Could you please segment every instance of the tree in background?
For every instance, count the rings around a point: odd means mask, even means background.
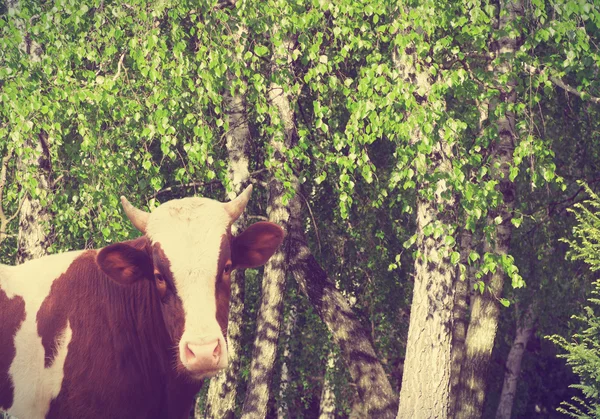
[[[600,304],[600,299],[594,296],[600,295],[600,282],[596,280],[592,298],[588,299],[590,305],[585,307],[584,313],[572,317],[584,324],[584,328],[581,332],[573,334],[570,340],[558,335],[554,335],[549,338],[567,353],[558,356],[565,359],[579,378],[580,382],[571,386],[582,391],[583,397],[573,397],[571,401],[563,403],[560,411],[574,418],[600,418],[600,344],[598,337],[600,330],[600,313],[597,308]],[[567,256],[573,260],[584,260],[592,272],[600,270],[600,258],[598,250],[600,243],[600,198],[588,186],[584,187],[591,198],[582,203],[576,204],[573,210],[578,223],[573,229],[573,238],[565,241],[571,246]]]
[[[123,220],[117,197],[124,193],[138,206],[150,209],[167,200],[197,193],[224,201],[243,184],[254,183],[255,191],[247,222],[266,219],[274,202],[289,214],[289,239],[273,305],[259,310],[269,272],[248,269],[240,286],[231,332],[239,341],[239,359],[226,374],[203,387],[196,415],[240,417],[244,408],[260,417],[277,415],[279,407],[310,418],[333,402],[338,416],[395,416],[397,403],[450,418],[458,408],[474,418],[497,410],[509,342],[513,342],[520,312],[536,311],[539,331],[553,335],[590,288],[584,279],[566,284],[560,280],[572,268],[554,255],[556,239],[569,224],[562,214],[577,198],[576,178],[592,181],[598,166],[598,6],[592,1],[519,3],[354,1],[125,2],[55,0],[51,2],[22,1],[17,13],[0,4],[0,149],[4,168],[1,172],[0,261],[16,262],[19,208],[26,196],[42,199],[41,208],[52,215],[48,252],[105,245],[135,235]],[[544,359],[523,358],[529,389],[547,384],[558,373],[550,352]],[[39,193],[39,156],[50,162],[50,191]],[[539,394],[518,391],[518,412],[536,410]],[[30,60],[18,46],[32,38],[41,46],[40,60]],[[261,386],[259,410],[243,403]],[[280,335],[263,320],[274,310]],[[471,339],[477,324],[488,325],[482,339]],[[269,340],[268,359],[260,357],[261,338]],[[570,303],[551,310],[567,289]],[[48,144],[46,150],[30,142],[41,138]],[[422,398],[418,389],[439,388]],[[531,367],[533,361],[552,365],[544,369]],[[20,153],[29,167],[26,172],[16,156]],[[279,322],[294,318],[294,328]],[[549,395],[543,408],[554,409]],[[478,303],[481,316],[472,315]]]

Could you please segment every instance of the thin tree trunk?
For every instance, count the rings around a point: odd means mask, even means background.
[[[39,258],[47,254],[47,250],[50,244],[47,231],[51,217],[46,207],[42,205],[39,198],[33,197],[31,193],[26,193],[20,206],[19,217],[19,227],[17,241],[17,264],[22,263],[28,260]],[[23,178],[27,178],[25,174],[29,173],[37,182],[36,195],[48,194],[49,188],[49,164],[50,158],[47,148],[43,146],[46,134],[42,132],[38,136],[40,141],[36,142],[27,140],[25,146],[30,147],[35,151],[29,156],[19,156],[17,160],[17,171]],[[34,172],[30,173],[33,167]]]
[[[285,293],[286,277],[288,262],[288,238],[286,237],[282,246],[267,263],[264,270],[261,302],[257,320],[257,333],[255,339],[248,386],[244,403],[242,417],[246,419],[253,418],[262,419],[266,416],[275,359],[283,312],[283,297]],[[293,111],[286,93],[282,87],[272,82],[269,89],[269,100],[277,109],[284,131],[284,141],[279,141],[275,138],[271,140],[271,145],[275,151],[275,160],[283,161],[283,147],[288,148],[292,147],[297,142],[297,135]],[[270,221],[279,225],[289,232],[290,207],[284,204],[285,187],[280,180],[272,178],[269,183],[270,194],[267,212]]]
[[[264,267],[261,302],[257,319],[257,331],[254,343],[250,373],[250,378],[244,403],[242,417],[246,419],[255,418],[266,418],[267,406],[270,396],[270,389],[283,311],[283,296],[285,292],[285,283],[287,267],[286,243],[284,238],[284,244],[271,258]],[[269,220],[281,226],[287,231],[289,216],[289,209],[283,203],[284,188],[282,183],[273,178],[270,183],[270,196],[268,210]]]
[[[449,418],[454,418],[458,407],[458,401],[461,389],[460,382],[461,371],[466,355],[466,338],[469,320],[469,294],[473,291],[473,287],[476,280],[474,273],[474,269],[470,267],[469,257],[473,249],[473,239],[471,231],[464,226],[460,236],[460,261],[462,266],[464,266],[464,271],[460,272],[461,267],[459,265],[456,280],[454,303],[453,318],[452,353],[451,380],[451,389],[449,413]],[[479,120],[478,129],[479,135],[483,135],[485,123],[488,119],[489,105],[489,101],[485,99],[477,102],[477,106],[479,111]],[[491,65],[488,61],[487,71],[492,71]]]
[[[473,296],[471,315],[466,341],[466,358],[461,371],[461,389],[459,399],[459,405],[456,417],[460,419],[480,418],[482,414],[486,388],[487,370],[496,335],[500,310],[498,300],[502,292],[505,274],[500,267],[488,277],[484,294],[477,293]],[[514,150],[515,132],[515,115],[509,105],[504,115],[497,120],[499,140],[489,148],[493,159],[491,166],[493,177],[498,180],[498,188],[502,195],[502,201],[497,208],[488,212],[487,223],[495,226],[494,237],[486,241],[484,247],[484,251],[501,256],[508,255],[512,231],[511,216],[513,210],[515,197],[515,183],[510,181],[509,174]],[[511,71],[511,60],[518,48],[516,36],[510,32],[498,41],[498,54],[502,61],[497,68],[498,77]],[[520,1],[500,1],[500,30],[511,26],[523,12],[523,7]],[[501,100],[508,105],[516,104],[517,94],[515,87],[516,81],[511,77],[501,95]],[[499,216],[500,224],[495,221]]]
[[[290,342],[294,337],[294,332],[296,324],[297,312],[296,305],[292,304],[289,310],[288,316],[285,325],[284,333],[286,341],[282,354],[281,381],[279,392],[279,397],[280,403],[277,410],[277,415],[278,419],[286,419],[290,417],[289,407],[286,400],[286,396],[291,383],[291,379],[288,364],[291,358]]]
[[[47,196],[49,191],[49,177],[51,169],[50,158],[46,132],[40,131],[35,138],[26,138],[17,156],[16,167],[18,178],[27,181],[32,177],[37,184],[33,191],[37,195],[35,198],[30,192],[26,192],[20,205],[19,216],[19,227],[17,241],[17,265],[31,259],[39,258],[45,255],[50,244],[47,230],[51,217],[45,206],[40,203],[39,196]],[[20,47],[21,51],[28,56],[30,63],[40,62],[42,50],[39,44],[28,34],[24,21],[18,17],[20,10],[19,0],[8,0],[6,4],[9,16],[13,16],[17,27],[21,32],[23,41]]]
[[[321,396],[319,414],[319,419],[335,419],[336,396],[334,392],[333,377],[333,372],[336,361],[336,353],[332,348],[329,352],[327,363],[325,371]]]
[[[314,257],[307,245],[302,226],[301,205],[299,197],[295,197],[290,203],[292,218],[289,236],[290,244],[290,269],[304,294],[308,297],[311,303],[332,334],[335,343],[339,346],[342,358],[356,387],[360,399],[369,418],[393,418],[397,409],[397,395],[392,388],[370,340],[368,331],[362,326],[353,312],[348,302],[336,288]]]
[[[6,154],[2,159],[0,170],[0,245],[8,236],[8,230],[9,226],[12,221],[18,214],[18,209],[13,215],[7,216],[4,210],[4,191],[7,184],[7,173],[9,164],[12,158],[14,153],[14,149],[9,149]]]
[[[516,335],[507,358],[505,376],[499,404],[496,414],[496,419],[510,419],[511,417],[519,377],[521,370],[522,361],[527,343],[535,331],[534,323],[535,319],[531,304],[517,328]]]
[[[237,270],[231,285],[230,309],[227,336],[228,356],[229,364],[227,369],[211,379],[207,399],[206,418],[226,419],[234,417],[240,373],[241,359],[242,316],[244,307],[245,270]],[[228,92],[225,97],[226,107],[226,116],[228,120],[229,130],[226,135],[226,145],[228,153],[228,172],[232,187],[231,198],[237,196],[249,182],[249,160],[247,152],[251,137],[244,98],[239,94],[231,96]],[[242,215],[232,227],[233,234],[242,229],[246,223],[246,216]],[[203,416],[197,409],[195,416],[197,419]]]

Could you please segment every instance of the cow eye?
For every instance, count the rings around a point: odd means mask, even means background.
[[[163,277],[161,273],[155,273],[155,277],[157,288],[161,297],[161,298],[165,296],[167,290],[167,286],[166,282]]]
[[[231,271],[232,265],[231,263],[227,263],[224,268],[223,272],[226,274],[229,274]]]

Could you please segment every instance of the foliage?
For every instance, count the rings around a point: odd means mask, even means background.
[[[457,232],[468,227],[479,245],[489,233],[484,217],[501,202],[488,145],[497,140],[496,120],[507,110],[499,108],[487,116],[487,105],[497,100],[508,77],[517,78],[518,102],[511,111],[519,115],[511,178],[521,186],[512,225],[528,229],[549,222],[540,215],[550,199],[572,191],[574,179],[589,177],[594,164],[581,165],[571,145],[576,137],[578,153],[597,161],[598,113],[585,102],[589,95],[598,96],[598,5],[593,1],[533,1],[515,30],[524,38],[510,73],[499,80],[487,66],[491,45],[503,35],[493,25],[495,10],[491,2],[420,1],[398,2],[385,0],[239,1],[231,8],[215,2],[159,1],[56,0],[44,2],[24,0],[15,11],[0,5],[0,154],[35,155],[29,141],[46,132],[52,162],[50,191],[37,186],[34,166],[19,174],[14,160],[9,163],[9,178],[2,204],[7,214],[15,213],[25,192],[41,199],[52,213],[53,252],[101,245],[130,238],[135,234],[120,213],[118,197],[126,194],[135,205],[150,209],[169,199],[197,193],[223,200],[229,187],[224,136],[228,131],[224,96],[238,94],[244,97],[253,139],[249,154],[256,190],[251,215],[265,215],[265,180],[276,175],[291,191],[290,174],[299,176],[304,202],[311,212],[305,223],[312,250],[347,297],[368,330],[394,386],[399,385],[408,322],[415,229],[414,210],[417,196],[433,199],[434,190],[420,186],[443,178],[459,204],[448,225],[429,225],[424,234],[443,238],[449,254],[459,255]],[[302,308],[299,331],[293,337],[291,369],[301,383],[286,394],[301,410],[316,402],[320,388],[310,380],[320,374],[331,345],[322,326],[301,296],[288,297]],[[468,260],[480,279],[499,268],[510,274],[515,287],[524,286],[525,255],[553,261],[554,237],[550,233],[532,244],[535,253],[518,246],[514,257],[485,254],[478,244]],[[267,97],[272,82],[285,87],[294,107],[299,138],[280,163],[274,160],[269,138],[281,138],[277,111]],[[242,381],[247,378],[261,273],[251,273],[247,280]],[[348,411],[352,390],[342,366],[336,364],[334,380],[340,411]],[[437,144],[448,144],[452,153],[450,171],[431,170]],[[0,262],[13,262],[18,225],[14,220],[0,250]],[[548,301],[555,301],[561,290],[531,276],[526,282]],[[578,87],[582,97],[565,101],[551,80],[556,76]],[[42,49],[40,61],[30,60],[26,46]],[[425,90],[416,75],[427,78],[430,88]],[[597,258],[590,246],[584,260]],[[521,297],[515,292],[504,303]]]
[[[571,386],[581,390],[584,398],[573,397],[571,402],[565,402],[560,411],[572,417],[581,418],[600,418],[600,363],[600,344],[598,337],[600,330],[600,298],[591,297],[582,314],[572,317],[585,325],[582,331],[573,335],[570,341],[558,335],[554,335],[549,338],[568,353],[559,356],[566,359],[568,364],[579,377],[580,383]],[[586,185],[586,190],[592,197],[581,204],[577,204],[573,210],[578,222],[573,229],[574,240],[566,240],[570,246],[569,257],[573,260],[584,260],[592,271],[600,270],[600,261],[597,257],[598,248],[600,219],[599,218],[600,198]],[[596,281],[593,295],[600,295],[600,281]]]
[[[583,314],[572,317],[585,324],[585,329],[581,332],[573,335],[571,341],[557,335],[551,336],[551,340],[568,353],[558,356],[566,359],[568,364],[579,377],[580,383],[571,386],[582,391],[583,398],[573,397],[571,402],[564,402],[559,411],[576,418],[600,418],[600,374],[600,343],[597,338],[600,331],[600,315],[598,309],[600,305],[600,298],[590,298],[590,306],[585,306]],[[596,295],[600,294],[600,282],[595,282],[596,288],[592,293]]]
[[[600,198],[586,185],[584,185],[585,190],[592,197],[583,204],[576,204],[573,211],[578,223],[573,229],[574,240],[565,240],[569,245],[571,249],[567,255],[573,260],[584,260],[589,266],[590,270],[595,271],[600,270]]]

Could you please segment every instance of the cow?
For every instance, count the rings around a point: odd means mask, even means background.
[[[56,418],[187,418],[204,379],[213,376],[228,365],[226,335],[232,270],[262,266],[281,245],[284,234],[280,227],[270,222],[255,222],[237,236],[232,235],[231,226],[244,211],[252,190],[250,186],[235,199],[227,203],[196,197],[168,201],[149,213],[134,207],[122,196],[123,209],[131,222],[143,235],[137,239],[109,245],[101,249],[77,251],[47,256],[16,266],[0,265],[0,409],[20,419]]]

